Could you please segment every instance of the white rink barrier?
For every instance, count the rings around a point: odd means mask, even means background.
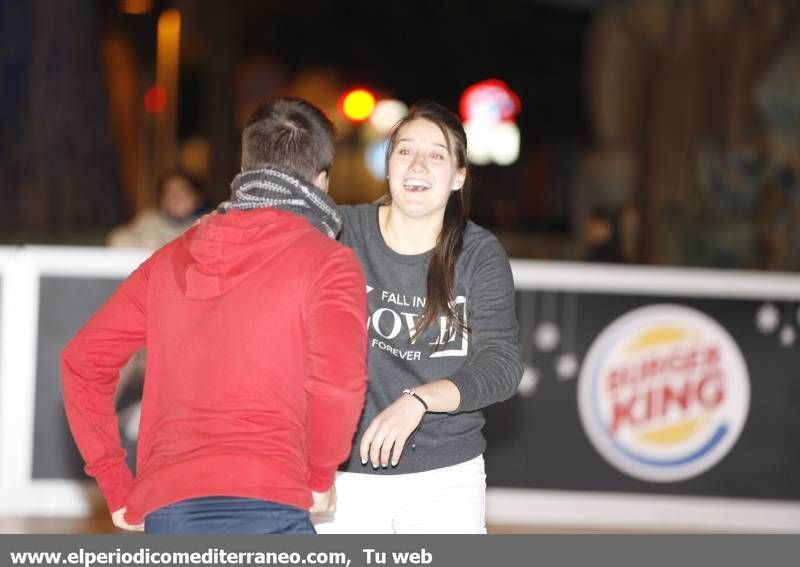
[[[497,526],[658,531],[800,531],[800,463],[794,441],[800,432],[800,416],[795,417],[800,391],[793,383],[800,380],[800,339],[790,340],[800,324],[800,276],[792,274],[598,265],[513,260],[521,345],[527,372],[518,396],[487,411],[487,523]],[[85,480],[61,407],[57,353],[117,284],[148,256],[147,252],[121,249],[25,246],[0,248],[0,516],[84,517],[99,500],[93,481]],[[619,368],[637,368],[640,358],[706,346],[724,335],[721,343],[741,352],[745,371],[723,365],[714,407],[693,408],[680,384],[685,373],[619,382]],[[653,411],[653,386],[657,381],[663,412]],[[706,317],[708,333],[692,330],[693,323]],[[702,436],[720,422],[719,433],[709,441]],[[725,365],[729,355],[724,348],[718,353]],[[623,398],[627,387],[636,398]]]

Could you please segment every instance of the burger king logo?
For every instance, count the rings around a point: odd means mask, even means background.
[[[742,353],[728,332],[715,321],[699,311],[678,305],[664,304],[636,309],[617,319],[598,336],[588,352],[578,383],[578,408],[583,427],[596,449],[611,465],[638,479],[657,482],[678,481],[693,477],[709,469],[728,453],[739,436],[748,415],[750,393],[748,372]]]

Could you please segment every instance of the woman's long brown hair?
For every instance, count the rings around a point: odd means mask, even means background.
[[[439,234],[429,263],[427,275],[427,298],[425,308],[413,337],[412,342],[437,321],[438,317],[443,316],[447,318],[448,325],[464,332],[468,331],[467,323],[454,305],[454,292],[455,266],[463,248],[464,233],[470,213],[471,193],[471,177],[467,160],[467,138],[462,124],[458,117],[446,108],[436,102],[424,101],[413,105],[408,114],[394,126],[390,134],[386,154],[387,172],[389,158],[394,150],[399,132],[407,124],[418,119],[424,119],[433,123],[442,131],[449,151],[455,159],[457,168],[467,171],[462,188],[451,192],[445,209],[442,229]]]

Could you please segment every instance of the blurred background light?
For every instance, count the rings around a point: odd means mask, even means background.
[[[364,154],[367,169],[374,178],[379,181],[383,181],[386,177],[385,160],[388,143],[386,139],[381,139],[372,142],[367,147]]]
[[[485,165],[492,163],[503,166],[510,165],[518,159],[520,151],[520,132],[518,126],[512,122],[503,122],[495,123],[479,120],[465,122],[464,126],[468,141],[467,146],[469,161],[476,165]]]
[[[468,159],[472,164],[479,165],[488,165],[491,161],[491,152],[489,131],[492,126],[485,122],[477,122],[465,121],[464,127],[467,138],[467,149]]]
[[[407,114],[408,108],[406,104],[401,101],[393,99],[385,99],[377,102],[370,118],[370,123],[373,127],[380,135],[384,135],[389,132],[394,125]]]
[[[158,28],[157,32],[159,41],[176,41],[179,36],[181,23],[181,17],[180,12],[176,9],[170,9],[165,11],[160,15],[158,23]]]
[[[155,153],[151,172],[162,172],[177,165],[177,125],[181,31],[181,12],[176,9],[169,9],[160,14],[157,27],[156,64],[156,82],[163,87],[166,96],[163,111],[159,112],[153,133],[154,137]],[[154,204],[156,197],[154,187],[155,183],[150,183],[151,190],[142,197],[148,205]]]
[[[516,124],[512,122],[501,122],[492,126],[490,130],[490,154],[491,158],[496,164],[504,166],[512,164],[518,159],[520,150],[520,131]]]
[[[459,106],[468,140],[468,160],[475,165],[486,165],[493,163],[503,166],[511,165],[518,159],[520,151],[520,130],[514,121],[521,108],[520,98],[502,81],[497,79],[489,79],[475,84],[466,89],[462,95]]]
[[[144,98],[144,106],[146,111],[151,114],[157,114],[163,111],[167,102],[167,93],[163,86],[159,85],[154,85],[147,89]]]
[[[134,15],[140,15],[145,14],[151,11],[153,7],[153,0],[119,0],[119,10],[124,13]]]
[[[779,337],[781,345],[786,348],[789,348],[794,345],[796,338],[796,330],[789,324],[787,324],[781,329]]]
[[[521,109],[520,99],[503,81],[496,79],[489,79],[473,85],[466,89],[462,95],[459,106],[460,113],[464,121],[483,121],[491,123],[514,119]]]
[[[371,115],[376,106],[376,102],[374,94],[368,90],[363,88],[359,88],[348,91],[342,98],[340,107],[343,115],[350,120],[356,122],[362,122],[368,119]]]

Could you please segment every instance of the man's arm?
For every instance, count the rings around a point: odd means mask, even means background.
[[[97,311],[62,351],[61,361],[63,397],[70,429],[80,452],[86,463],[85,472],[96,479],[112,514],[125,507],[125,502],[133,481],[133,476],[125,461],[126,453],[121,445],[114,402],[114,396],[119,379],[119,370],[136,350],[145,345],[146,331],[146,291],[151,259],[143,264],[128,277],[105,304]]]
[[[307,293],[307,369],[306,388],[308,404],[307,421],[309,480],[312,491],[323,494],[332,487],[336,467],[348,457],[359,417],[363,408],[366,385],[366,282],[359,263],[352,251],[342,247],[326,257],[316,272]]]

